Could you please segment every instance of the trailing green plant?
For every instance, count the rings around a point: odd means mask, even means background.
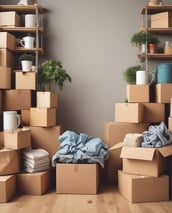
[[[63,67],[62,63],[59,61],[54,60],[50,59],[48,60],[46,60],[39,65],[38,80],[39,84],[45,84],[49,85],[49,90],[52,83],[53,84],[58,85],[59,89],[62,90],[64,86],[64,83],[67,79],[70,82],[72,82],[72,78],[71,77],[66,71]]]
[[[23,53],[25,54],[20,55],[19,60],[20,61],[24,61],[22,60],[29,61],[33,61],[34,60],[34,56],[31,54]]]
[[[123,74],[124,80],[129,84],[136,84],[136,71],[141,70],[144,68],[140,65],[135,65],[137,66],[131,66],[126,69]]]
[[[145,43],[149,44],[151,43],[158,44],[160,42],[157,36],[156,36],[149,32],[145,31],[140,31],[136,33],[132,36],[130,41],[133,46],[136,45],[134,46],[138,47],[142,44],[147,44]]]

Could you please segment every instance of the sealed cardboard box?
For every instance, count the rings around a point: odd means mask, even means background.
[[[6,27],[8,26],[15,27],[13,26],[18,27],[20,26],[20,18],[19,14],[18,14],[14,11],[3,11],[5,12],[0,12],[0,26]]]
[[[32,71],[29,72],[15,71],[15,88],[18,89],[25,89],[36,90],[36,81],[37,73]]]
[[[50,108],[56,108],[58,103],[58,97],[56,92],[43,91],[45,92],[38,91],[37,94],[37,107]]]
[[[31,146],[31,132],[29,128],[18,128],[18,129],[11,131],[4,131],[4,146],[5,148],[9,148],[17,150],[29,147]]]
[[[57,152],[59,147],[59,143],[58,139],[59,137],[62,133],[63,128],[62,125],[57,125],[59,126],[49,127],[30,127],[31,133],[31,141],[32,147],[36,149],[37,148],[41,148],[46,150],[47,151],[48,151],[50,158]]]
[[[0,77],[1,75],[0,82],[0,89],[11,89],[11,74],[12,72],[10,67],[8,67],[0,66]]]
[[[169,199],[169,176],[165,175],[158,177],[143,176],[130,174],[126,174],[122,171],[118,171],[118,177],[119,181],[118,186],[118,191],[129,201],[133,203],[140,203],[153,202],[168,201]]]
[[[115,122],[124,122],[137,123],[141,123],[143,120],[144,108],[142,104],[140,103],[115,103]]]
[[[172,154],[172,145],[168,145],[160,148],[152,148],[132,147],[123,147],[121,152],[121,156],[119,157],[123,158],[123,171],[126,173],[151,176],[157,177],[167,172],[168,170],[167,157],[171,156]]]
[[[33,90],[23,89],[13,90],[14,89],[10,90],[5,90],[4,93],[4,110],[15,110],[30,109],[30,108],[35,106],[36,100],[35,94],[36,94]]]
[[[33,195],[40,195],[44,194],[50,189],[51,177],[51,171],[42,171],[44,172],[28,173],[21,173],[17,174],[17,188],[18,192],[22,194]]]
[[[7,176],[0,176],[0,203],[4,202],[3,203],[10,201],[13,198],[16,193],[16,176],[14,175],[9,175]]]
[[[4,49],[5,48],[11,50],[15,50],[15,36],[14,36],[11,34],[7,32],[0,32],[0,48]]]
[[[13,67],[14,59],[14,57],[12,51],[8,51],[10,50],[3,48],[5,49],[1,49],[0,47],[0,66]]]
[[[104,125],[104,134],[103,139],[106,144],[111,148],[113,145],[117,144],[122,141],[127,133],[141,133],[144,131],[148,130],[150,124],[148,123],[141,123],[137,124],[133,123],[126,123],[110,122],[106,122]],[[117,183],[117,171],[120,169],[122,169],[122,159],[120,158],[121,148],[117,148],[119,149],[110,149],[109,152],[110,154],[108,159],[106,162],[104,172],[105,170],[105,181],[109,183]]]
[[[142,103],[144,107],[144,111],[143,122],[147,123],[145,122],[153,123],[165,121],[165,104],[161,103]]]
[[[0,149],[0,175],[5,175],[17,173],[20,171],[20,162],[19,153],[15,150],[10,149],[6,149],[2,148],[4,149]]]
[[[36,108],[30,108],[30,126],[34,126],[47,127],[56,126],[56,108],[38,108],[34,107]]]
[[[57,163],[56,166],[56,193],[69,194],[96,194],[98,193],[99,183],[99,166],[96,164],[69,164]]]
[[[161,84],[156,84],[155,89],[155,94],[156,102],[159,103],[170,103],[172,95],[172,84],[170,83],[165,83]]]
[[[127,85],[127,98],[129,103],[137,103],[146,102],[150,102],[150,85]]]
[[[151,15],[151,28],[167,28],[172,27],[172,13],[170,12],[160,12],[162,13],[158,13]]]

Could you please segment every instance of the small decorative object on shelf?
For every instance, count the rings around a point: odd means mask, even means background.
[[[26,53],[22,54],[19,58],[20,63],[21,62],[22,67],[22,71],[27,72],[27,71],[31,71],[32,69],[32,65],[34,58],[32,54],[27,54]]]
[[[163,5],[163,4],[162,0],[149,0],[148,2],[148,6],[154,6]]]
[[[37,1],[35,0],[20,0],[18,3],[18,5],[33,5],[37,3]]]

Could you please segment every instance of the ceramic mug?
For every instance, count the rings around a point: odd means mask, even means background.
[[[136,85],[142,85],[151,84],[153,81],[154,77],[153,73],[143,70],[138,70],[140,71],[136,71]]]
[[[156,74],[156,82],[159,83],[172,83],[172,64],[168,64],[164,63],[165,64],[161,64],[157,65]]]
[[[36,15],[32,14],[26,14],[25,17],[25,27],[36,27]]]
[[[3,114],[3,127],[4,131],[7,130],[11,131],[18,128],[20,126],[21,122],[21,118],[19,114],[17,114],[17,111],[4,111]]]
[[[25,48],[34,48],[34,44],[35,38],[30,36],[25,36],[27,37],[23,37],[20,41],[21,46],[23,46]]]

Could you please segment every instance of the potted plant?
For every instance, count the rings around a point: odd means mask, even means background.
[[[20,63],[21,61],[22,70],[25,71],[31,71],[32,69],[32,65],[34,58],[32,54],[29,54],[26,53],[22,54],[19,58]]]
[[[53,84],[58,85],[59,89],[62,90],[64,85],[64,83],[67,79],[70,82],[72,82],[72,78],[71,77],[66,71],[63,67],[62,63],[59,61],[54,60],[50,59],[48,60],[46,60],[39,65],[38,82],[39,84],[45,86],[43,87],[48,86],[48,90],[51,90],[51,88]]]
[[[131,66],[126,69],[123,74],[124,80],[129,84],[136,84],[136,71],[143,70],[143,67],[141,65],[137,65],[135,66]]]

